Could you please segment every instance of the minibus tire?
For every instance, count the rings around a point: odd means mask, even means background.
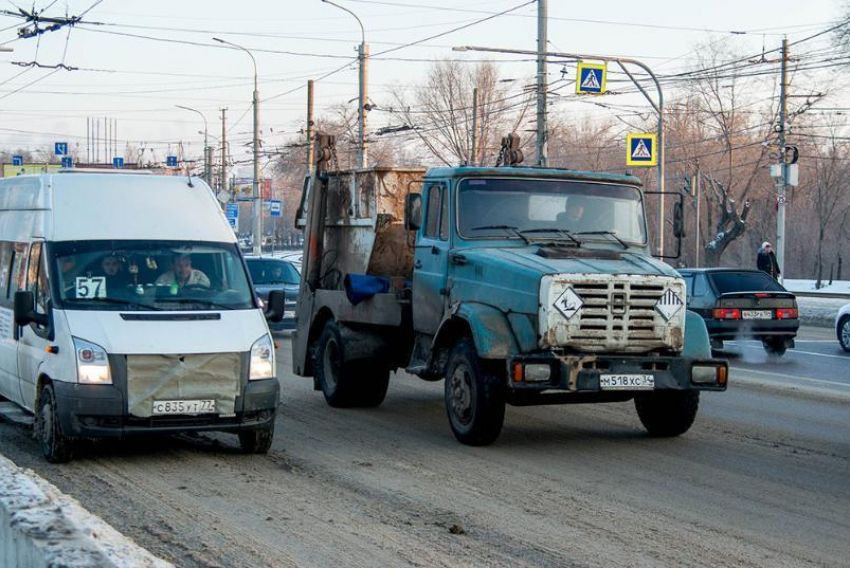
[[[54,390],[51,384],[46,384],[42,389],[39,401],[39,411],[36,422],[38,444],[45,459],[50,463],[66,463],[72,459],[73,439],[65,435],[62,429],[57,410],[57,405]]]
[[[678,391],[674,390],[664,390],[637,395],[634,400],[639,419],[650,435],[654,437],[674,437],[685,433],[692,425],[698,412],[700,393],[695,390]]]
[[[267,454],[271,447],[273,441],[274,431],[274,426],[242,431],[241,430],[238,434],[241,449],[244,454]]]

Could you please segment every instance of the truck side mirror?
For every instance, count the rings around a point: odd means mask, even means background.
[[[23,326],[35,323],[40,326],[46,326],[48,323],[48,315],[36,313],[34,308],[35,306],[34,295],[32,291],[17,291],[14,296],[14,301],[13,308],[15,323],[19,326]]]
[[[673,210],[673,235],[679,239],[685,238],[685,225],[683,205],[680,200],[680,202],[675,203]]]
[[[409,231],[415,231],[419,229],[421,225],[421,214],[422,210],[421,199],[421,194],[417,193],[411,193],[406,196],[405,203],[405,229]]]
[[[273,290],[269,292],[267,310],[265,314],[266,320],[273,323],[278,323],[283,319],[285,312],[285,292],[282,290]]]

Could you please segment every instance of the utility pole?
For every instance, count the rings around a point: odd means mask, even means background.
[[[780,176],[777,182],[777,240],[776,245],[777,261],[780,272],[779,279],[780,283],[784,280],[785,232],[785,207],[786,195],[785,191],[787,182],[788,169],[785,163],[786,132],[788,88],[788,75],[789,47],[787,38],[783,38],[782,44],[780,90],[779,126],[778,130],[779,138],[779,162]]]
[[[343,6],[335,3],[330,0],[321,0],[324,2],[332,5],[352,15],[357,21],[361,29],[361,42],[358,48],[359,72],[358,121],[358,167],[362,169],[366,167],[368,163],[368,144],[366,139],[368,94],[368,67],[369,47],[365,40],[365,29],[360,19],[354,12]]]
[[[701,247],[700,228],[701,190],[701,171],[698,161],[697,163],[696,174],[692,181],[692,186],[696,201],[696,213],[695,222],[696,226],[695,231],[695,267],[698,268],[700,263],[700,245]]]
[[[227,154],[226,131],[226,108],[221,108],[222,133],[221,137],[220,172],[220,178],[219,183],[221,191],[228,191],[227,178]]]
[[[307,139],[306,158],[307,176],[312,175],[313,161],[313,154],[314,122],[313,118],[314,114],[314,80],[308,80],[307,89],[307,126],[306,133]]]
[[[546,55],[548,44],[547,36],[548,16],[548,0],[538,0],[538,29],[537,52],[537,131],[536,146],[539,166],[543,167],[547,166],[547,117],[546,113],[547,95],[547,70]]]
[[[478,95],[478,87],[473,88],[472,113],[472,126],[471,149],[471,154],[470,165],[474,167],[478,165],[477,155],[478,139]]]

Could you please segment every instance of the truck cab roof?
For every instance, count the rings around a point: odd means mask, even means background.
[[[627,174],[615,174],[556,168],[546,168],[526,166],[520,167],[477,167],[462,166],[458,167],[429,168],[424,179],[439,178],[485,177],[502,177],[540,179],[554,179],[593,182],[617,183],[637,186],[642,186],[641,180],[635,176]]]

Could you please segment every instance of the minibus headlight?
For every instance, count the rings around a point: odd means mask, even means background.
[[[249,380],[269,379],[274,377],[274,348],[270,336],[265,335],[252,344],[249,371]]]
[[[73,338],[78,382],[82,384],[112,384],[111,374],[106,351],[101,347],[93,343],[77,338]]]

